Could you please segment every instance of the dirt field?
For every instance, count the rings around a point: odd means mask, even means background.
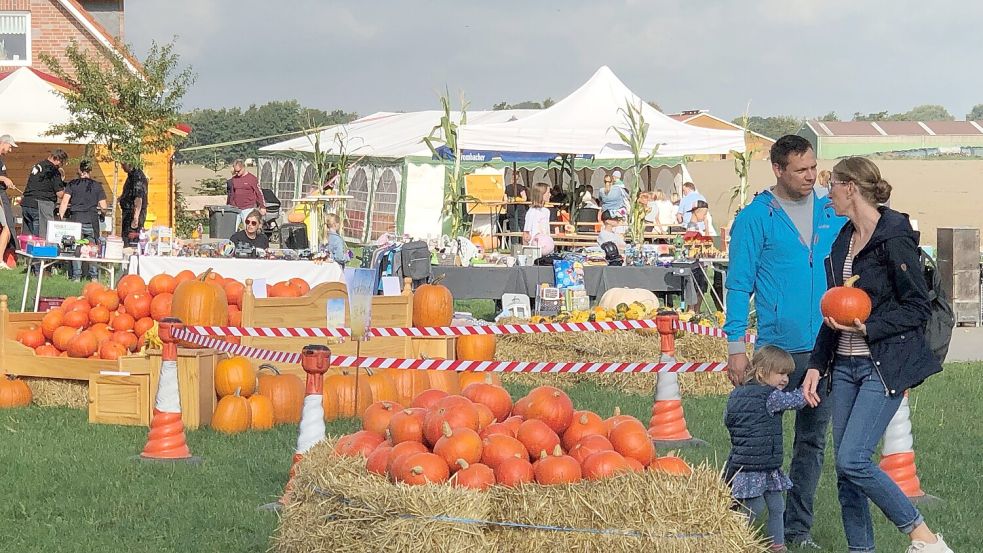
[[[983,220],[983,161],[924,160],[876,160],[883,176],[893,186],[892,207],[909,214],[917,223],[922,235],[922,244],[936,245],[936,228],[960,226],[980,227]],[[708,200],[716,224],[721,225],[732,220],[732,214],[725,214],[730,198],[730,189],[737,181],[732,161],[690,162],[688,168],[698,187]],[[774,184],[774,178],[769,161],[754,161],[751,172],[752,191],[760,191]],[[831,169],[834,162],[824,160],[819,163],[820,169]]]

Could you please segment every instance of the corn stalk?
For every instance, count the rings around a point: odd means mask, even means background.
[[[734,156],[735,168],[735,172],[738,177],[738,182],[731,189],[731,197],[728,209],[729,211],[733,206],[736,199],[738,203],[737,211],[739,211],[748,204],[749,172],[753,155],[755,150],[749,147],[749,140],[752,134],[748,131],[749,117],[749,103],[742,119],[742,126],[745,131],[745,149],[742,153],[732,149],[730,153]]]
[[[624,128],[611,127],[618,135],[621,140],[632,151],[633,163],[629,169],[635,178],[629,189],[630,205],[628,216],[628,235],[635,244],[642,244],[644,240],[645,216],[646,212],[645,207],[638,202],[641,191],[641,170],[650,163],[657,153],[658,147],[654,147],[650,152],[645,153],[645,144],[650,125],[644,119],[641,102],[636,106],[627,101],[625,108],[618,108],[624,119]]]
[[[443,112],[438,125],[434,126],[429,135],[422,139],[436,159],[443,159],[438,152],[439,143],[443,143],[453,154],[453,163],[449,172],[445,161],[445,172],[446,180],[444,196],[444,203],[441,213],[442,218],[448,227],[450,236],[455,238],[468,230],[469,221],[465,216],[464,203],[468,201],[476,201],[474,197],[464,193],[464,177],[461,166],[461,150],[458,141],[458,127],[467,124],[467,116],[466,111],[468,104],[462,95],[460,102],[460,117],[458,123],[453,120],[449,91],[445,87],[445,93],[439,97]]]
[[[308,112],[306,120],[303,124],[304,128],[303,133],[310,143],[313,150],[309,160],[314,168],[314,178],[317,187],[322,187],[327,180],[332,171],[337,170],[339,178],[338,184],[335,189],[338,195],[346,195],[348,183],[348,171],[351,166],[361,162],[364,156],[360,156],[353,159],[352,151],[349,150],[349,139],[345,125],[340,125],[341,129],[334,134],[333,139],[334,145],[325,149],[322,144],[321,134],[326,129],[332,127],[319,124],[311,113]],[[344,224],[345,208],[345,201],[338,204],[337,215],[340,223]]]

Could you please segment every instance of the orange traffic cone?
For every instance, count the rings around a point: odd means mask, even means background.
[[[162,363],[159,375],[159,383],[147,442],[140,456],[142,460],[171,461],[201,461],[192,456],[186,442],[181,410],[177,372],[177,342],[171,333],[173,326],[180,323],[179,319],[168,318],[161,321],[159,325],[159,334],[162,341]]]
[[[911,431],[910,410],[907,391],[897,412],[888,425],[883,438],[882,455],[879,466],[899,487],[912,502],[918,504],[939,501],[939,498],[926,494],[921,488],[915,462],[915,455],[913,449],[913,439]]]
[[[293,481],[297,466],[307,452],[315,445],[325,439],[325,431],[323,401],[323,374],[329,369],[331,353],[328,347],[321,345],[307,345],[302,351],[302,367],[307,374],[305,397],[299,429],[297,445],[283,494],[278,501],[263,505],[259,509],[280,511],[289,501],[293,490]]]
[[[694,438],[688,430],[682,405],[677,373],[659,373],[650,423],[649,434],[658,447],[674,447],[707,445],[704,441]],[[662,362],[675,362],[674,321],[679,319],[677,314],[657,315],[657,327],[660,334],[662,358]]]

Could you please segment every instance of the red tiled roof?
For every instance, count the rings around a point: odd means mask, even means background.
[[[931,121],[923,123],[927,126],[937,135],[972,135],[981,134],[980,130],[969,121]]]
[[[887,135],[899,135],[922,136],[931,134],[917,122],[913,121],[878,121],[877,124]]]
[[[807,123],[818,135],[823,137],[834,136],[927,136],[931,134],[953,136],[977,136],[983,134],[972,122],[964,121],[929,121],[925,122],[909,121],[856,121],[838,122],[811,120]]]

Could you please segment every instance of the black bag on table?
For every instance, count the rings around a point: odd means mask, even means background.
[[[309,243],[307,233],[307,227],[305,223],[287,223],[282,225],[280,234],[281,240],[281,247],[286,249],[301,250],[309,249]]]
[[[400,259],[397,265],[401,270],[401,276],[404,278],[410,278],[413,282],[414,287],[427,282],[431,276],[431,253],[427,244],[425,241],[418,240],[403,244],[398,253]]]

